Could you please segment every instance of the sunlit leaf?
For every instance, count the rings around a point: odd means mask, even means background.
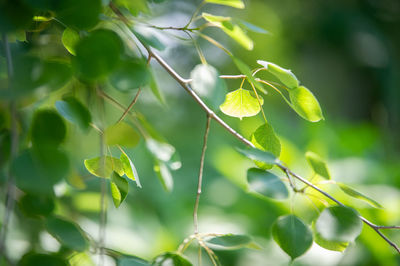
[[[243,149],[237,148],[237,149],[239,152],[247,157],[252,160],[259,161],[269,164],[274,164],[278,161],[277,160],[276,156],[269,152],[260,150],[256,148],[249,148]]]
[[[313,223],[312,230],[313,228],[314,236],[314,241],[320,246],[324,248],[329,250],[342,252],[347,248],[349,244],[348,242],[332,241],[327,240],[322,237],[320,233],[319,234],[315,228],[315,223]]]
[[[120,158],[120,159],[122,163],[125,174],[128,178],[135,181],[138,187],[142,188],[140,181],[139,176],[135,167],[133,163],[126,153],[122,151]]]
[[[272,127],[269,123],[265,123],[257,128],[255,132],[251,135],[251,141],[255,146],[257,148],[261,150],[270,152],[276,156],[278,158],[279,158],[281,150],[281,144]],[[272,168],[272,165],[259,162],[255,162],[259,167],[264,169],[268,169]]]
[[[64,260],[61,256],[46,254],[33,253],[31,252],[26,254],[25,254],[18,263],[19,266],[36,266],[41,265],[62,266],[67,266],[69,265],[65,259]]]
[[[89,111],[80,101],[73,97],[67,97],[62,100],[55,103],[55,105],[59,113],[66,119],[71,122],[76,124],[81,128],[84,130],[88,130],[90,126],[91,120],[91,115]]]
[[[229,6],[236,8],[243,9],[245,6],[242,0],[205,0],[205,2],[210,3],[222,5]]]
[[[120,61],[120,56],[123,46],[120,38],[114,31],[103,29],[100,29],[93,31],[86,37],[81,40],[76,46],[76,57],[74,58],[74,64],[77,71],[83,78],[91,80],[103,77],[112,72],[117,66]]]
[[[149,83],[150,79],[150,73],[145,61],[138,59],[129,59],[131,60],[126,60],[121,63],[118,68],[113,71],[109,78],[111,85],[115,88],[123,92],[129,92],[140,87],[144,86]]]
[[[127,195],[129,190],[129,186],[128,181],[119,175],[114,170],[111,176],[111,184],[110,182],[111,189],[111,193],[114,205],[118,208],[120,205],[125,199]]]
[[[53,110],[49,109],[44,109],[37,111],[34,115],[31,127],[31,135],[32,143],[38,147],[49,146],[57,146],[62,143],[65,138],[66,134],[66,128],[65,124],[63,120],[58,113]]]
[[[124,122],[120,122],[116,124],[109,127],[105,130],[105,136],[107,145],[119,145],[127,147],[133,147],[137,145],[140,139],[140,135],[131,126]]]
[[[70,28],[66,28],[63,33],[62,36],[62,42],[64,46],[68,51],[70,53],[73,55],[75,55],[75,47],[78,42],[79,42],[80,38],[79,33],[76,31]]]
[[[87,249],[89,245],[88,240],[81,228],[76,224],[59,217],[48,217],[45,222],[47,231],[52,235],[64,246],[71,249],[78,251],[83,251]]]
[[[157,266],[192,266],[192,263],[182,255],[181,255],[177,253],[167,252],[156,257],[153,262],[152,265]]]
[[[376,201],[371,198],[352,188],[345,184],[341,183],[336,183],[343,192],[352,197],[362,200],[366,202],[373,207],[383,209],[383,206]]]
[[[132,15],[136,16],[141,12],[148,12],[148,9],[146,0],[134,0],[136,1],[128,0],[115,0],[113,1],[118,7],[122,7],[127,9]]]
[[[207,244],[211,244],[210,247],[214,248],[212,249],[233,250],[242,248],[246,248],[259,249],[261,248],[252,240],[252,238],[246,235],[245,235],[224,234],[226,235],[216,236],[211,238],[207,240],[206,239]]]
[[[267,171],[260,169],[254,168],[250,168],[247,172],[247,176],[248,184],[250,192],[253,192],[264,196],[270,198],[281,200],[287,198],[289,194],[286,187],[279,177]]]
[[[288,215],[279,217],[272,227],[272,234],[273,238],[278,245],[293,259],[294,259],[304,254],[311,246],[313,242],[313,236],[311,231],[308,226],[303,223],[300,219],[293,215]]]
[[[254,45],[253,42],[246,34],[238,25],[232,23],[230,17],[226,17],[226,18],[219,16],[215,16],[211,14],[206,13],[202,13],[202,17],[209,22],[215,26],[222,29],[225,33],[242,46],[248,50],[252,50]]]
[[[192,80],[191,83],[192,89],[204,100],[206,104],[210,105],[213,109],[217,109],[223,102],[225,98],[226,90],[226,85],[224,81],[219,78],[219,73],[215,68],[210,65],[204,65],[200,64],[195,67],[192,71],[190,75]]]
[[[294,89],[298,87],[299,87],[299,81],[295,75],[290,71],[292,70],[285,69],[273,63],[261,60],[258,60],[257,63],[261,65],[265,68],[272,74],[278,78],[284,85],[290,89]]]
[[[321,108],[313,93],[303,86],[298,87],[289,91],[290,100],[292,104],[295,111],[303,118],[312,122],[317,122],[324,118],[322,112]]]
[[[168,192],[172,191],[173,187],[173,180],[172,175],[166,164],[164,162],[157,160],[155,160],[154,165],[154,170],[162,185],[164,189]]]
[[[362,222],[357,212],[353,209],[348,207],[342,206],[333,206],[325,209],[319,216],[315,224],[316,231],[320,234],[322,238],[329,241],[348,242],[354,241],[357,236],[361,233],[362,226]]]
[[[267,94],[267,91],[266,91],[261,83],[256,81],[249,66],[237,58],[236,58],[232,56],[231,58],[236,66],[242,74],[246,75],[248,81],[253,84],[256,88],[257,89],[264,94]]]
[[[26,194],[19,200],[18,204],[19,208],[24,214],[28,216],[33,217],[47,216],[52,213],[55,207],[54,201],[51,197],[44,195],[38,195]]]
[[[120,159],[114,157],[108,156],[103,156],[85,160],[84,164],[87,170],[92,174],[98,177],[109,178],[110,178],[113,171],[117,172],[121,177],[124,173],[124,170],[123,165]]]
[[[306,158],[309,164],[315,173],[319,175],[324,178],[329,179],[327,180],[331,179],[327,165],[325,161],[318,155],[310,151],[309,150],[306,154]]]
[[[69,27],[78,29],[85,30],[89,29],[93,27],[98,23],[100,14],[102,9],[102,5],[101,0],[70,0],[66,1],[59,1],[56,11],[57,19]]]
[[[249,117],[257,115],[261,109],[260,104],[262,105],[264,100],[260,97],[260,102],[258,102],[257,98],[250,93],[250,91],[240,88],[227,94],[224,103],[220,107],[221,111],[227,115],[234,117],[237,117],[241,119],[244,117]]]

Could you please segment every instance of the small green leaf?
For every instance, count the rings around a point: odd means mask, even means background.
[[[258,60],[257,63],[261,65],[265,68],[272,74],[278,78],[284,85],[290,89],[294,89],[298,87],[299,87],[299,81],[295,75],[290,71],[292,70],[285,69],[273,63],[261,60]]]
[[[319,216],[317,220],[315,225],[316,231],[320,234],[323,239],[330,241],[345,242],[349,242],[354,241],[357,236],[361,233],[362,226],[362,222],[357,212],[353,209],[348,207],[342,206],[333,206],[325,209]]]
[[[159,39],[150,32],[148,30],[146,31],[140,30],[136,28],[135,29],[131,29],[133,33],[139,40],[139,41],[160,51],[163,51],[166,47]]]
[[[256,161],[260,161],[269,164],[275,164],[277,161],[277,159],[275,155],[269,152],[260,150],[256,148],[251,148],[243,149],[237,148],[238,152],[239,152],[244,155],[250,159]]]
[[[67,97],[60,101],[56,101],[55,105],[59,113],[67,120],[78,125],[81,129],[85,130],[85,131],[89,129],[91,121],[92,121],[91,115],[89,111],[80,101],[73,97]]]
[[[245,6],[242,0],[205,0],[205,2],[210,3],[222,5],[228,6],[236,8],[241,9],[245,8]]]
[[[58,113],[53,110],[49,109],[44,109],[37,111],[34,115],[31,127],[31,136],[33,145],[40,147],[45,147],[43,146],[52,147],[56,147],[64,141],[66,134],[66,128],[65,124],[63,120]]]
[[[204,100],[206,104],[210,105],[213,109],[217,109],[224,101],[226,92],[226,85],[224,81],[219,78],[219,73],[215,68],[210,65],[204,65],[200,64],[195,67],[192,71],[190,75],[192,80],[191,83],[192,89]]]
[[[141,188],[142,187],[140,181],[139,176],[135,167],[133,163],[126,153],[122,150],[122,152],[120,158],[120,159],[122,163],[125,174],[128,178],[136,182],[137,186]]]
[[[53,198],[45,195],[38,195],[26,194],[19,200],[18,205],[21,211],[26,215],[30,217],[34,217],[47,216],[52,213],[55,207],[54,203]]]
[[[272,227],[272,235],[276,243],[293,259],[294,259],[304,254],[311,246],[313,242],[313,236],[311,231],[308,226],[303,223],[300,219],[293,215],[288,215],[279,217]]]
[[[211,248],[226,250],[233,250],[237,249],[246,248],[260,249],[260,248],[252,239],[252,238],[246,235],[244,235],[224,234],[226,235],[217,236],[210,238],[212,239],[206,240],[207,244],[211,244]]]
[[[376,201],[365,195],[359,192],[345,184],[341,183],[336,183],[343,192],[350,196],[364,201],[371,205],[372,207],[379,208],[383,209],[383,206]]]
[[[254,168],[250,168],[247,172],[247,178],[250,191],[255,193],[260,194],[266,197],[281,200],[287,198],[289,194],[286,187],[279,177],[267,171],[260,169]]]
[[[110,183],[111,189],[111,193],[113,201],[114,204],[117,209],[120,205],[125,199],[127,195],[129,190],[129,186],[128,181],[119,175],[114,170],[111,176],[111,180],[112,182]]]
[[[253,84],[256,88],[257,89],[264,94],[267,94],[267,91],[266,91],[261,83],[257,81],[256,80],[253,75],[251,70],[248,65],[247,65],[243,62],[237,58],[236,58],[232,56],[231,57],[234,63],[239,70],[242,74],[246,75],[248,81]]]
[[[144,12],[146,13],[149,11],[146,0],[134,0],[136,1],[128,0],[115,0],[113,1],[118,7],[122,7],[127,9],[133,16],[137,16],[140,12]]]
[[[109,78],[111,85],[115,88],[122,92],[129,92],[140,87],[144,86],[149,83],[150,79],[150,74],[149,70],[145,61],[137,59],[129,59],[131,60],[126,60],[121,63],[115,71],[113,71]]]
[[[45,224],[48,232],[53,236],[64,246],[71,249],[78,251],[83,251],[87,249],[89,245],[88,240],[81,228],[76,224],[59,217],[50,217],[46,219]]]
[[[238,25],[232,23],[230,17],[215,16],[215,15],[210,14],[206,13],[202,13],[202,17],[207,21],[214,25],[215,26],[221,29],[229,36],[239,44],[248,50],[252,50],[254,45],[253,42]]]
[[[140,135],[131,126],[124,122],[120,122],[116,124],[109,127],[105,130],[105,136],[107,145],[119,145],[127,147],[133,147],[137,145],[140,139]]]
[[[315,227],[315,223],[313,223],[312,227],[314,234],[314,241],[320,246],[324,248],[329,250],[342,252],[347,248],[349,244],[348,242],[330,241],[323,238],[317,231]]]
[[[320,156],[310,151],[306,152],[306,158],[311,168],[312,168],[314,172],[324,178],[329,180],[331,178],[327,165]]]
[[[18,263],[19,266],[36,266],[40,265],[63,266],[67,266],[69,265],[67,261],[65,261],[62,257],[54,255],[46,254],[42,254],[30,252],[26,254],[25,254]]]
[[[255,132],[253,133],[251,137],[251,141],[255,146],[257,148],[261,150],[270,152],[276,156],[278,158],[279,158],[281,150],[281,144],[272,127],[269,123],[265,123],[257,128]],[[272,165],[259,162],[256,162],[257,166],[264,169],[268,169],[272,168]]]
[[[192,266],[192,263],[186,258],[184,256],[177,253],[167,252],[156,257],[153,262],[152,265],[157,266]]]
[[[93,80],[101,78],[112,72],[118,65],[120,61],[120,57],[123,47],[121,39],[114,31],[103,29],[99,29],[93,31],[86,37],[81,40],[76,46],[76,57],[73,58],[74,65],[78,73],[84,78],[89,80]]]
[[[66,1],[61,1],[57,2],[56,9],[57,19],[69,27],[78,29],[87,30],[93,27],[97,24],[99,20],[99,16],[102,10],[101,0],[70,0]]]
[[[108,156],[101,156],[103,157],[98,157],[90,159],[85,159],[84,164],[87,170],[92,174],[98,177],[106,178],[110,178],[113,171],[117,172],[121,177],[124,173],[124,170],[123,165],[120,159],[114,157]]]
[[[250,91],[240,88],[227,94],[224,103],[220,107],[221,111],[227,115],[234,117],[237,117],[241,119],[244,117],[249,117],[257,115],[261,109],[257,98],[251,95]],[[263,104],[263,100],[260,96],[260,103]]]
[[[76,31],[70,28],[66,28],[63,33],[62,36],[62,42],[64,46],[68,51],[70,53],[73,55],[76,55],[75,51],[75,47],[78,42],[79,42],[80,38],[79,33]]]
[[[313,122],[317,122],[324,118],[322,112],[321,108],[313,93],[303,86],[300,87],[290,90],[289,93],[290,100],[293,106],[293,108],[300,116],[309,121]]]
[[[156,173],[163,187],[167,192],[171,192],[173,188],[173,180],[172,175],[170,171],[165,163],[159,160],[155,160],[154,165],[154,170]]]

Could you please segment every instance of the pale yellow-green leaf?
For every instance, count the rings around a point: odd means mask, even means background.
[[[248,50],[252,50],[254,45],[252,40],[248,37],[241,27],[236,24],[233,24],[230,17],[216,16],[206,13],[202,13],[203,18],[209,22],[216,27],[220,28],[229,36],[233,39],[239,44]]]
[[[297,88],[299,85],[299,81],[295,75],[291,72],[291,70],[283,68],[273,63],[261,60],[258,60],[257,63],[263,66],[272,74],[276,77],[286,86],[291,89]]]
[[[243,9],[245,6],[242,0],[205,0],[205,2],[210,3],[218,4],[221,5],[230,6],[236,8]]]
[[[62,42],[64,46],[68,51],[70,53],[73,55],[75,55],[75,47],[78,42],[79,42],[80,38],[79,33],[76,31],[70,28],[66,28],[63,33],[62,36]]]
[[[319,103],[313,94],[313,93],[303,86],[290,90],[289,93],[290,99],[294,109],[300,116],[309,121],[313,122],[317,122],[324,118]]]
[[[224,103],[220,107],[221,111],[227,115],[234,117],[237,117],[241,119],[244,117],[249,117],[257,115],[261,109],[257,98],[251,95],[250,91],[240,88],[236,90],[227,94]],[[261,105],[263,104],[263,99],[259,96]]]
[[[115,172],[113,172],[111,176],[111,180],[112,182],[110,183],[111,189],[111,193],[115,207],[119,207],[122,202],[123,202],[127,195],[129,190],[129,186],[128,181]]]
[[[138,187],[142,188],[140,181],[139,176],[135,167],[133,163],[126,153],[121,149],[121,154],[120,159],[123,165],[124,171],[126,176],[130,179],[135,181]]]
[[[107,145],[119,145],[129,147],[133,147],[137,145],[139,141],[140,137],[138,133],[131,126],[124,122],[121,122],[117,124],[109,127],[105,130],[105,134],[106,140]]]
[[[103,156],[85,160],[84,164],[87,170],[92,174],[98,177],[109,178],[114,170],[116,172],[122,176],[124,173],[122,162],[117,158],[109,156]]]

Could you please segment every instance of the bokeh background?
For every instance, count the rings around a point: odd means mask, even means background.
[[[301,1],[297,0],[247,0],[244,11],[208,4],[203,10],[210,13],[240,18],[266,29],[270,34],[248,33],[255,43],[254,51],[247,51],[237,45],[217,28],[204,31],[222,43],[253,69],[259,59],[273,62],[292,70],[304,85],[316,95],[324,112],[325,120],[317,123],[311,123],[299,118],[272,89],[264,98],[264,108],[267,117],[282,141],[283,147],[282,159],[296,172],[308,177],[311,173],[303,154],[308,150],[316,152],[327,160],[334,179],[349,184],[375,199],[386,208],[373,209],[363,202],[349,198],[328,183],[323,187],[376,223],[385,225],[400,224],[400,2],[396,0]],[[180,155],[182,167],[173,173],[174,189],[169,193],[164,191],[153,169],[153,160],[142,140],[137,148],[127,150],[137,168],[143,188],[139,189],[132,182],[128,199],[116,210],[109,198],[106,242],[108,247],[149,259],[162,252],[176,250],[181,241],[193,232],[192,216],[206,115],[175,81],[153,61],[159,88],[166,98],[167,107],[160,104],[148,89],[144,90],[135,108],[144,114],[149,122],[174,146]],[[278,202],[257,198],[244,192],[246,171],[253,164],[233,150],[241,144],[213,121],[205,162],[204,185],[199,212],[200,232],[242,233],[251,235],[262,246],[262,250],[217,251],[223,265],[287,265],[290,259],[271,239],[271,225],[279,215],[292,212],[309,222],[319,214],[310,200],[300,195],[292,196],[288,201]],[[98,232],[99,208],[99,180],[85,172],[82,160],[99,154],[97,132],[83,133],[69,125],[68,132],[71,141],[65,148],[75,156],[74,163],[79,169],[78,174],[84,177],[84,183],[59,184],[56,191],[62,198],[57,204],[57,213],[71,217],[87,232],[95,238]],[[296,261],[295,265],[400,265],[400,257],[372,229],[365,227],[356,242],[343,253],[328,251],[314,244],[310,251]],[[191,71],[200,61],[192,44],[178,39],[174,35],[185,37],[177,31],[153,31],[168,48],[160,53],[183,77],[189,77]],[[150,5],[151,15],[142,14],[140,18],[158,26],[184,26],[200,1],[170,0]],[[41,232],[39,240],[29,238],[29,230],[35,231],[35,220],[13,222],[8,245],[12,257],[19,258],[34,242],[49,251],[57,251],[59,243],[46,232]],[[203,40],[198,40],[208,62],[217,68],[221,74],[239,74],[230,58],[222,51]],[[229,118],[220,112],[220,116],[247,138],[262,122],[261,117],[239,119]],[[106,103],[107,120],[111,122],[120,116],[120,111]],[[126,106],[134,96],[109,91]],[[400,231],[386,231],[387,235],[400,244]],[[240,80],[227,81],[229,90],[238,89]],[[189,249],[186,253],[195,263],[198,249]],[[322,205],[316,198],[310,198],[318,206]],[[204,256],[203,266],[210,262]]]

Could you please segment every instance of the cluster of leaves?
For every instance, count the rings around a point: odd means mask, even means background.
[[[109,1],[91,0],[51,1],[12,0],[0,2],[0,30],[3,34],[4,49],[11,45],[11,58],[4,52],[4,61],[12,59],[12,73],[7,77],[1,74],[1,83],[5,88],[0,91],[3,98],[17,104],[19,111],[26,108],[34,112],[33,117],[18,120],[18,133],[12,133],[10,122],[1,124],[2,151],[1,165],[8,163],[18,189],[18,207],[26,216],[41,222],[44,229],[58,240],[63,248],[57,253],[45,253],[35,250],[30,251],[21,258],[20,265],[62,265],[73,264],[77,257],[84,257],[90,246],[96,246],[91,239],[77,224],[56,215],[54,186],[80,170],[65,149],[68,129],[73,125],[85,133],[94,130],[100,134],[102,153],[97,157],[85,159],[83,163],[88,173],[108,182],[115,207],[119,207],[128,195],[130,181],[134,181],[140,189],[141,184],[134,164],[126,149],[134,148],[143,137],[147,149],[154,159],[154,169],[166,191],[173,189],[172,171],[181,168],[180,158],[174,147],[151,126],[140,112],[127,109],[106,93],[116,91],[130,97],[136,92],[135,98],[130,107],[134,104],[142,88],[149,87],[159,101],[163,104],[165,100],[155,81],[154,74],[148,63],[152,56],[145,58],[138,46],[151,47],[161,50],[166,47],[156,37],[140,30],[135,19],[138,14],[148,12],[148,1],[141,0],[129,1],[121,0]],[[287,104],[301,117],[311,122],[317,122],[323,119],[321,108],[313,93],[301,84],[292,72],[275,64],[261,60],[256,62],[262,67],[254,71],[215,40],[201,32],[205,27],[217,27],[246,49],[252,50],[254,44],[245,31],[268,32],[244,21],[202,12],[203,24],[196,28],[190,28],[192,20],[180,30],[196,34],[227,52],[240,72],[241,85],[235,90],[227,93],[227,87],[217,69],[207,63],[203,55],[199,53],[202,63],[192,70],[189,84],[194,92],[215,111],[219,109],[226,115],[239,118],[255,116],[261,112],[265,122],[251,134],[251,142],[256,148],[238,150],[256,163],[257,168],[252,168],[247,171],[248,191],[252,195],[280,200],[288,199],[290,193],[286,185],[278,175],[270,171],[279,162],[281,143],[272,126],[267,120],[262,108],[264,100],[259,94],[268,95],[264,85],[280,94]],[[360,234],[362,225],[358,213],[353,209],[343,206],[331,206],[323,210],[310,229],[300,218],[293,215],[282,216],[275,223],[272,229],[273,238],[284,251],[293,259],[305,253],[314,242],[327,249],[342,251]],[[250,237],[242,235],[214,235],[196,236],[200,245],[206,250],[214,264],[218,264],[218,259],[211,249],[259,248]],[[157,256],[151,263],[134,256],[109,250],[107,254],[115,258],[120,265],[193,265],[179,252],[170,252]],[[306,158],[318,178],[332,180],[325,162],[316,154],[307,151]],[[115,123],[104,124],[104,99],[109,101],[124,111],[123,116]],[[339,188],[348,195],[366,201],[375,207],[381,207],[378,203],[340,182]],[[47,54],[39,51],[47,47],[41,44],[48,32],[56,36],[55,49]],[[216,4],[239,8],[245,8],[242,0],[205,0],[204,3]],[[14,134],[18,134],[21,143],[17,154],[9,155],[9,148]],[[276,82],[255,77],[261,71],[267,71],[276,78]],[[295,192],[304,193],[307,187],[300,190],[294,188]],[[242,88],[246,80],[251,89]],[[52,103],[42,108],[43,101]],[[54,99],[49,100],[47,95],[56,95]],[[116,158],[111,153],[120,153]]]

